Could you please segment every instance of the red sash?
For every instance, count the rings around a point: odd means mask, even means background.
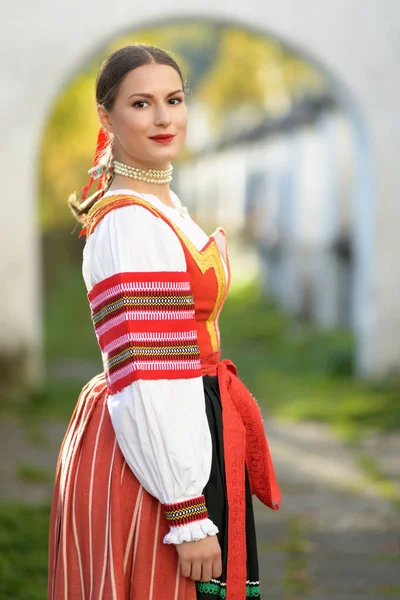
[[[217,375],[220,389],[222,409],[225,464],[228,504],[228,535],[227,600],[241,600],[246,597],[246,542],[245,519],[245,474],[244,465],[246,462],[252,492],[266,505],[274,510],[279,508],[281,496],[275,475],[260,409],[253,396],[237,376],[237,369],[230,360],[219,360],[221,352],[216,352],[202,361],[202,375]]]

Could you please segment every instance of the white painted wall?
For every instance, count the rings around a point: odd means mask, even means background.
[[[48,110],[57,93],[69,77],[103,44],[124,31],[164,18],[199,17],[225,20],[276,35],[319,62],[327,71],[340,79],[361,111],[363,123],[367,124],[367,138],[362,136],[362,123],[359,129],[360,169],[366,172],[358,191],[356,244],[357,272],[357,292],[355,306],[357,321],[359,367],[365,374],[382,375],[386,370],[400,366],[399,338],[400,334],[400,237],[398,233],[400,218],[398,164],[400,133],[398,110],[400,103],[400,80],[397,73],[400,51],[400,3],[396,0],[336,0],[332,3],[313,0],[250,0],[236,3],[208,0],[174,1],[154,0],[150,3],[120,1],[112,3],[101,0],[38,0],[34,2],[21,0],[3,5],[0,23],[0,58],[2,133],[0,152],[2,163],[2,231],[0,240],[0,277],[6,293],[0,294],[0,344],[3,349],[22,346],[32,350],[31,356],[37,356],[41,336],[38,232],[35,223],[35,210],[37,198],[37,155]],[[364,150],[366,142],[370,143],[373,177],[372,193],[369,172],[369,153]]]

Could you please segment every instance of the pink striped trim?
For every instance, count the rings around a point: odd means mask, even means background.
[[[144,332],[134,333],[132,332],[125,334],[114,340],[104,347],[103,353],[106,354],[114,350],[124,344],[131,342],[143,343],[150,342],[160,342],[177,341],[181,342],[185,341],[194,342],[197,344],[197,331],[193,330],[188,332],[156,332],[152,333]]]
[[[188,281],[182,282],[163,282],[138,282],[120,283],[90,298],[90,303],[93,309],[121,292],[161,291],[190,291],[190,284]]]
[[[141,362],[133,361],[123,368],[113,372],[112,376],[106,371],[107,383],[112,385],[119,380],[138,370],[143,371],[156,371],[160,370],[165,371],[173,371],[196,370],[201,369],[201,365],[200,360],[194,360],[186,361],[183,360],[179,361],[145,361]]]
[[[160,320],[173,321],[192,320],[195,316],[194,309],[186,311],[125,311],[116,317],[110,319],[102,325],[95,328],[97,335],[100,336],[114,327],[126,321],[130,320],[134,321],[138,320],[145,321],[149,320],[156,321]]]

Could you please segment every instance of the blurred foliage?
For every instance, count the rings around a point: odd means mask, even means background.
[[[359,454],[357,458],[357,464],[369,481],[372,482],[379,491],[380,495],[388,500],[400,511],[400,496],[396,482],[387,478],[383,472],[378,462],[374,456],[366,454]]]
[[[249,31],[241,29],[226,28],[221,30],[218,54],[209,72],[201,83],[199,94],[211,111],[214,125],[219,129],[228,121],[232,122],[232,111],[239,111],[243,115],[245,110],[250,115],[252,110],[258,114],[278,114],[288,111],[296,99],[300,99],[305,94],[314,93],[323,89],[324,83],[322,78],[315,69],[275,39],[257,35]]]
[[[54,473],[32,464],[22,463],[17,465],[16,473],[17,479],[26,483],[34,484],[41,483],[54,483]]]
[[[198,82],[206,75],[212,64],[219,42],[218,28],[211,24],[199,21],[195,22],[182,22],[162,25],[138,30],[118,38],[105,50],[103,58],[120,47],[133,43],[143,43],[157,46],[172,54],[179,65],[190,90],[195,90]]]
[[[49,510],[48,506],[30,507],[13,503],[0,504],[0,598],[6,600],[42,600],[47,597],[47,549]]]
[[[188,102],[194,101],[201,106],[214,130],[217,137],[225,126],[231,127],[233,110],[244,124],[256,116],[285,111],[306,93],[313,93],[323,87],[323,81],[316,71],[298,56],[277,41],[248,31],[207,22],[182,21],[175,24],[167,24],[135,31],[117,38],[80,70],[60,92],[49,115],[48,123],[44,133],[41,158],[40,213],[42,227],[47,229],[70,222],[72,227],[73,220],[68,211],[66,202],[70,192],[79,191],[88,181],[87,171],[91,166],[99,126],[95,106],[95,79],[102,61],[114,50],[126,44],[140,42],[156,45],[172,53],[189,82]],[[180,156],[181,161],[191,155],[187,147]]]
[[[94,80],[94,74],[88,70],[79,74],[70,85],[67,91],[59,97],[50,116],[49,123],[44,135],[42,153],[42,165],[40,195],[40,205],[41,223],[45,228],[60,224],[65,221],[69,214],[66,201],[69,194],[75,190],[80,190],[87,181],[87,169],[91,166],[90,153],[94,151],[98,122],[93,100]]]

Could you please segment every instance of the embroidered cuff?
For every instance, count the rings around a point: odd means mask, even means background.
[[[167,521],[170,527],[182,526],[193,522],[208,518],[208,511],[205,503],[205,499],[204,495],[199,496],[199,497],[182,502],[171,504],[167,504],[163,505]]]

